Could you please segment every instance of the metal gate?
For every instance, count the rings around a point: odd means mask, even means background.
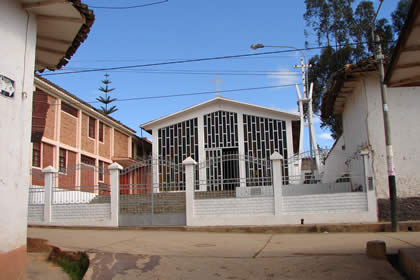
[[[123,169],[120,174],[120,207],[119,226],[167,226],[186,225],[185,208],[185,174],[182,164],[175,164],[169,161],[158,159],[143,160]]]

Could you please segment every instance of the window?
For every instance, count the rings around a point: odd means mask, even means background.
[[[65,173],[66,171],[66,163],[67,151],[64,149],[60,148],[59,153],[59,172],[61,172]]]
[[[33,155],[32,162],[32,166],[37,167],[41,167],[41,143],[33,143],[33,152],[32,157]]]
[[[104,180],[104,171],[103,173],[104,169],[103,171],[104,166],[104,162],[103,161],[99,161],[98,176],[98,181],[99,181],[103,182]]]
[[[94,118],[90,117],[89,118],[89,129],[88,133],[89,137],[94,138],[95,138],[95,126],[96,120]]]
[[[100,142],[104,142],[104,124],[101,122],[99,122],[99,140]]]
[[[95,159],[84,155],[81,155],[81,163],[88,165],[94,166],[96,165],[95,163]]]
[[[62,102],[61,105],[61,110],[77,118],[78,116],[78,110],[66,103]]]

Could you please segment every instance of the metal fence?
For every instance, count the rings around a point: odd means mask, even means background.
[[[30,172],[30,177],[31,183],[29,187],[28,205],[39,205],[44,204],[45,193],[44,184],[44,175],[41,170],[37,169],[31,169]]]
[[[195,199],[220,198],[228,198],[248,196],[249,195],[272,196],[272,178],[271,161],[266,159],[256,158],[235,154],[222,155],[217,157],[213,157],[197,165],[198,174],[202,176],[201,178],[196,178],[195,194],[194,195]]]
[[[109,170],[100,167],[84,164],[79,164],[65,169],[58,170],[60,171],[54,175],[54,185],[52,189],[52,204],[78,204],[101,203],[110,203],[110,197]]]
[[[185,225],[185,172],[182,164],[176,164],[168,160],[162,159],[151,158],[139,161],[134,164],[123,169],[120,173],[120,198],[119,202],[120,212],[120,225],[124,226],[161,225]]]

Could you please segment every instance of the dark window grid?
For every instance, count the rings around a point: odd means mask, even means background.
[[[104,142],[104,124],[101,122],[99,122],[99,141]]]
[[[88,135],[89,137],[94,138],[95,138],[95,136],[96,124],[95,126],[96,120],[94,118],[90,117],[89,118],[89,125],[88,130],[89,128]]]
[[[66,172],[66,167],[67,151],[65,149],[61,149],[60,147],[59,152],[59,171],[62,172]]]
[[[104,174],[103,170],[104,166],[104,162],[100,161],[99,160],[98,176],[98,181],[99,181],[103,182],[104,180]]]
[[[37,167],[41,167],[41,143],[33,143],[33,153],[32,166]]]
[[[64,102],[61,102],[61,110],[77,118],[78,116],[78,110],[70,105]]]

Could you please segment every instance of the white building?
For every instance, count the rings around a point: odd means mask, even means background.
[[[341,115],[343,131],[333,147],[326,161],[324,178],[336,178],[344,174],[363,174],[363,165],[360,156],[360,152],[369,152],[367,171],[370,178],[370,185],[375,188],[378,201],[379,219],[386,219],[387,211],[384,207],[389,198],[384,127],[379,77],[375,61],[371,59],[353,65],[348,65],[331,77],[331,83],[322,101],[322,117],[325,118],[331,115]],[[403,88],[388,88],[388,105],[391,125],[395,167],[397,183],[397,194],[401,201],[400,205],[401,213],[420,214],[420,206],[409,202],[420,197],[420,176],[418,169],[420,162],[420,148],[418,141],[420,134],[420,120],[418,116],[420,100],[420,87],[405,87]],[[413,216],[407,217],[400,216],[400,219],[408,219]]]
[[[192,157],[196,162],[203,162],[214,159],[241,157],[269,160],[271,154],[277,151],[286,159],[292,158],[293,154],[298,152],[299,142],[299,115],[292,113],[249,104],[221,97],[217,97],[210,100],[175,113],[149,122],[140,126],[153,135],[153,156],[178,165],[188,157]],[[222,182],[231,181],[240,178],[253,178],[270,174],[270,170],[260,167],[245,166],[244,161],[236,160],[230,160],[229,166],[213,163],[208,170],[200,169],[197,175],[200,181],[213,181],[220,189],[240,187],[245,187],[246,181],[236,181],[228,186]],[[174,172],[167,172],[155,168],[153,172],[154,182],[175,182],[183,184],[183,169],[181,168]],[[283,171],[284,176],[298,175],[298,166],[285,164]],[[204,191],[205,185],[203,184],[199,187]]]
[[[26,269],[26,245],[28,187],[30,183],[29,173],[30,163],[30,144],[34,69],[39,70],[48,69],[53,70],[58,69],[65,65],[86,37],[94,20],[93,12],[79,1],[75,0],[64,2],[41,0],[1,0],[0,5],[0,36],[2,40],[0,47],[0,130],[0,226],[0,279],[21,279]]]

